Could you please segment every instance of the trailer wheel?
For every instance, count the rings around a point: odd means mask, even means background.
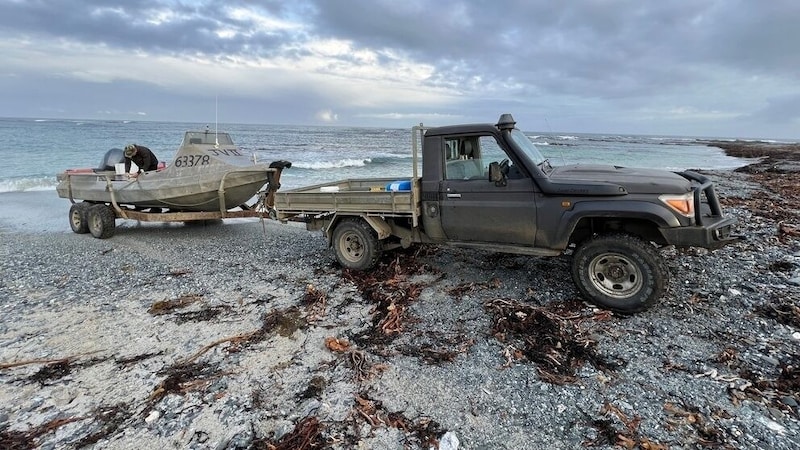
[[[69,217],[70,224],[72,231],[78,234],[84,234],[89,232],[88,221],[88,211],[92,205],[86,202],[72,204],[70,208]]]
[[[112,237],[115,231],[115,224],[116,214],[110,207],[103,204],[98,204],[89,208],[88,213],[88,227],[93,237],[100,239],[106,239]]]
[[[356,218],[348,218],[342,220],[335,228],[333,234],[333,246],[337,259],[341,265],[347,268],[357,270],[367,270],[374,266],[382,254],[382,244],[374,230],[363,220]]]
[[[572,276],[577,287],[584,297],[601,307],[623,313],[631,313],[644,310],[653,305],[664,293],[669,282],[669,270],[654,246],[634,236],[622,234],[597,236],[585,242],[576,249],[572,263]]]

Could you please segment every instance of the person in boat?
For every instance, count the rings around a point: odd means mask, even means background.
[[[131,175],[136,178],[140,173],[157,170],[158,164],[158,159],[154,153],[149,148],[135,144],[130,144],[125,147],[124,153],[125,161],[125,173],[129,173],[133,161],[139,168],[138,173]]]

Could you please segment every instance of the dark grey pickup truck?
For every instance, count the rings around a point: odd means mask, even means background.
[[[349,179],[276,193],[275,212],[280,220],[303,220],[309,230],[322,230],[332,246],[340,263],[349,269],[366,270],[374,265],[383,251],[419,243],[441,244],[535,256],[555,256],[572,253],[572,277],[583,297],[602,307],[626,313],[644,310],[665,294],[670,274],[658,250],[665,246],[717,248],[737,239],[730,233],[735,220],[724,216],[712,183],[701,174],[599,165],[577,165],[553,167],[518,128],[511,114],[503,114],[496,124],[469,124],[427,128],[421,125],[412,129],[413,176],[406,180],[378,179]],[[422,147],[421,173],[419,177],[418,146]]]

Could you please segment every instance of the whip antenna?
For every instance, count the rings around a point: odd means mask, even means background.
[[[562,161],[562,165],[566,165],[566,162],[563,151],[561,148],[561,145],[557,146],[559,147],[558,151]],[[551,136],[553,135],[553,131],[546,116],[544,118]]]
[[[219,148],[218,135],[218,95],[215,95],[215,148]]]

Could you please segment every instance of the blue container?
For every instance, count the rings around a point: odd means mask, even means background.
[[[394,181],[386,185],[386,191],[411,191],[411,180],[401,180],[399,181]]]

